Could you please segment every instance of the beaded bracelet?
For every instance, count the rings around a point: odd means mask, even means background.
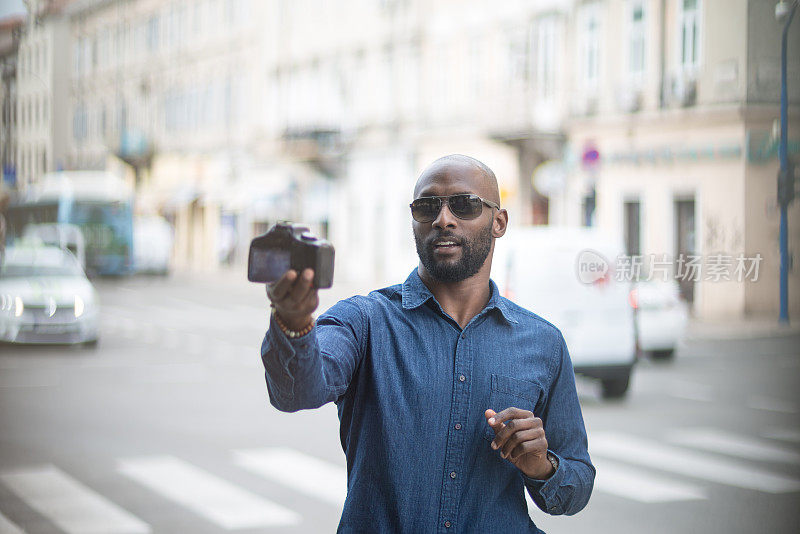
[[[315,324],[314,320],[312,319],[309,324],[302,329],[298,331],[294,331],[288,328],[279,317],[275,308],[272,306],[272,316],[282,332],[288,337],[292,339],[299,338],[304,336],[310,332],[313,328]]]

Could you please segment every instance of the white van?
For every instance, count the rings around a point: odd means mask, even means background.
[[[133,219],[133,240],[134,268],[137,273],[145,273],[165,275],[169,274],[173,243],[173,229],[167,220],[160,216],[152,215],[150,216],[138,216]]]
[[[636,355],[634,311],[630,301],[631,283],[618,280],[615,262],[623,252],[622,242],[612,238],[593,228],[527,227],[510,230],[504,237],[497,240],[491,275],[504,296],[549,321],[562,330],[576,373],[600,380],[604,398],[623,397],[627,390]]]

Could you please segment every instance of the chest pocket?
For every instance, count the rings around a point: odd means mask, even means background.
[[[491,374],[491,388],[488,408],[498,412],[510,407],[514,407],[530,411],[538,416],[542,394],[542,389],[537,383],[516,378]],[[484,438],[490,442],[495,438],[495,432],[484,419]]]

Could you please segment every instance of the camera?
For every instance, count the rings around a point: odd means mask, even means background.
[[[332,286],[334,262],[334,247],[330,243],[311,234],[307,227],[289,222],[278,222],[264,234],[254,238],[250,245],[248,263],[248,280],[252,282],[270,283],[276,281],[290,268],[300,273],[306,268],[314,269],[313,287],[318,288],[328,288]]]

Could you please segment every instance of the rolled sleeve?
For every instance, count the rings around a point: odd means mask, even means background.
[[[549,400],[541,416],[544,424],[546,438],[551,452],[558,458],[559,466],[548,480],[537,480],[523,475],[525,486],[533,500],[542,511],[552,515],[573,515],[585,507],[591,495],[595,476],[595,469],[590,460],[586,432],[575,386],[574,372],[565,342],[561,336],[558,352],[558,366],[555,372],[549,393]]]
[[[288,412],[317,407],[334,400],[346,389],[361,359],[364,327],[362,310],[353,298],[338,303],[319,317],[313,329],[307,334],[299,338],[290,338],[284,335],[272,316],[261,349],[261,354],[270,401],[279,410]]]

